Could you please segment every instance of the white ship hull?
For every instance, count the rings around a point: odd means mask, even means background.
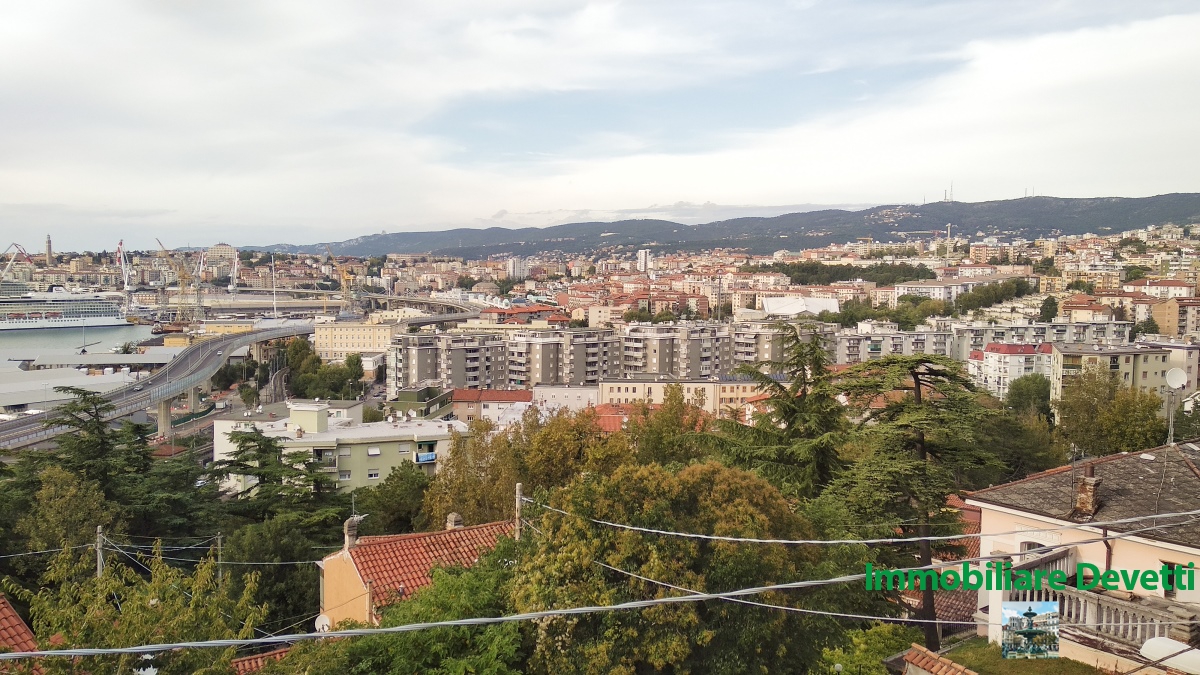
[[[130,325],[123,317],[117,316],[115,317],[74,317],[30,319],[6,319],[0,320],[0,331],[10,330],[60,328],[129,326]]]

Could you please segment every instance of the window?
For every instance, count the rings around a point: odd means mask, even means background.
[[[1165,598],[1175,598],[1178,584],[1171,581],[1170,577],[1164,577],[1161,581],[1161,586],[1163,590],[1163,594]],[[1177,574],[1182,574],[1184,567],[1182,564],[1165,561],[1159,561],[1169,570],[1175,570]]]
[[[351,476],[351,471],[347,470],[345,471],[339,471],[339,480],[344,481],[350,480]]]
[[[367,479],[377,479],[380,477],[380,473],[379,469],[367,469]]]
[[[379,456],[381,453],[381,449],[378,447],[369,447],[367,451],[367,456]]]

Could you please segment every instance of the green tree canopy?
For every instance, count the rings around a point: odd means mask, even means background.
[[[1048,378],[1040,374],[1036,373],[1022,376],[1010,382],[1005,401],[1006,407],[1019,415],[1031,412],[1038,414],[1050,419],[1051,415],[1050,399],[1051,393],[1051,384]]]
[[[1039,321],[1044,322],[1052,322],[1058,315],[1059,309],[1057,300],[1052,296],[1047,296],[1043,301],[1040,308]]]
[[[1092,456],[1099,456],[1123,452],[1134,452],[1161,444],[1166,437],[1166,426],[1159,414],[1163,402],[1155,394],[1124,386],[1108,370],[1090,366],[1065,382],[1060,400],[1052,402],[1056,420],[1055,437],[1066,447],[1074,447],[1077,453]]]

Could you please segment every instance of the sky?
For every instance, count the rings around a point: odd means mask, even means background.
[[[1200,8],[1194,0],[1105,1],[725,0],[480,0],[313,2],[302,0],[43,0],[0,5],[0,240],[39,250],[50,233],[58,250],[112,250],[119,239],[136,248],[210,245],[222,240],[237,246],[338,241],[365,234],[460,227],[539,226],[584,220],[661,217],[692,223],[742,215],[772,215],[828,205],[851,207],[941,199],[951,185],[960,202],[1013,198],[1029,193],[1066,197],[1139,196],[1200,190],[1200,136],[1194,123],[1200,104]]]

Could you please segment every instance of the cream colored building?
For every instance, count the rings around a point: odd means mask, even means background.
[[[1111,345],[1076,343],[1054,343],[1051,358],[1051,400],[1061,399],[1064,385],[1074,376],[1089,368],[1097,368],[1113,374],[1121,385],[1156,394],[1165,399],[1167,395],[1165,374],[1170,368],[1171,350],[1139,343],[1131,345]],[[1165,414],[1165,405],[1161,413]]]
[[[314,327],[314,344],[317,355],[324,361],[343,361],[347,355],[354,353],[381,353],[387,351],[394,337],[398,335],[403,328],[402,324],[389,323],[349,322],[318,323]]]
[[[1200,477],[1194,468],[1200,461],[1200,444],[1186,442],[1133,454],[1118,454],[1043,472],[1015,482],[969,493],[966,504],[981,508],[980,556],[1007,556],[1014,568],[1047,573],[1060,569],[1069,577],[1065,590],[979,590],[976,616],[978,632],[996,644],[1001,640],[1002,608],[1005,602],[1060,601],[1059,655],[1111,672],[1129,673],[1148,662],[1137,653],[1151,637],[1167,637],[1194,644],[1200,636],[1200,591],[1161,583],[1150,589],[1136,584],[1116,590],[1079,590],[1077,574],[1081,569],[1088,580],[1090,569],[1077,567],[1081,562],[1094,566],[1099,572],[1185,568],[1190,564],[1200,566],[1200,525],[1192,518],[1166,515],[1200,509]],[[1145,520],[1103,526],[1098,523],[1131,518]],[[1150,666],[1139,673],[1163,673]]]
[[[732,376],[683,380],[644,378],[605,379],[600,381],[598,399],[600,404],[619,404],[643,402],[653,405],[664,403],[667,385],[677,384],[682,387],[685,401],[715,415],[725,415],[731,408],[742,408],[749,399],[760,393],[755,383],[747,378]]]

